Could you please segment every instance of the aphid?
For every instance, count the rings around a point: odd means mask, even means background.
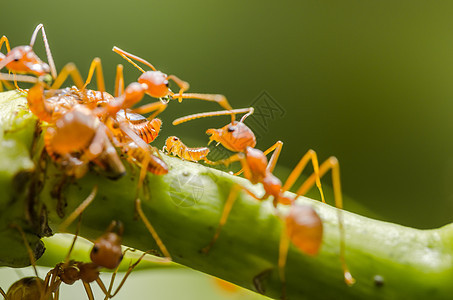
[[[148,104],[134,109],[134,112],[141,114],[154,112],[148,119],[153,119],[166,108],[168,100],[176,99],[180,102],[184,99],[198,99],[217,103],[225,109],[230,110],[232,109],[225,96],[218,94],[183,93],[189,88],[189,84],[174,75],[168,75],[159,71],[151,64],[147,61],[139,57],[129,53],[115,46],[113,50],[139,69],[143,74],[138,78],[138,82],[131,83],[126,89],[122,96],[108,106],[108,112],[112,115],[121,109],[130,108],[141,100],[145,93],[152,97],[161,99],[161,101]],[[170,90],[169,85],[169,80],[173,80],[179,87],[179,92],[175,93]],[[152,71],[145,71],[134,62],[133,60],[143,63],[152,69]],[[235,119],[232,114],[232,121]]]
[[[325,202],[320,180],[325,175],[327,171],[332,170],[332,177],[335,201],[338,212],[338,216],[340,235],[340,258],[346,283],[350,285],[355,282],[349,271],[345,261],[345,254],[344,230],[342,210],[343,203],[341,189],[339,165],[338,160],[334,157],[329,158],[319,166],[317,155],[313,150],[309,150],[301,159],[289,176],[284,184],[276,177],[272,173],[275,167],[283,145],[280,140],[264,152],[254,148],[256,141],[254,134],[243,122],[247,116],[254,112],[250,108],[248,112],[239,122],[233,122],[219,129],[208,129],[207,133],[211,135],[210,140],[220,143],[230,150],[239,152],[226,159],[212,163],[228,165],[237,160],[241,163],[245,177],[254,184],[261,183],[265,191],[264,195],[259,197],[245,187],[238,185],[233,187],[228,197],[217,229],[214,237],[210,244],[202,250],[207,253],[219,236],[222,228],[226,221],[240,189],[244,190],[250,195],[258,200],[264,200],[272,196],[274,207],[278,204],[293,205],[297,197],[306,193],[316,183],[321,195],[321,200]],[[301,209],[292,207],[291,212],[285,219],[286,233],[293,243],[302,251],[309,254],[316,254],[320,245],[322,233],[322,223],[314,210],[305,208]],[[297,191],[294,200],[283,194],[292,187],[310,161],[312,162],[314,172],[301,186]],[[179,124],[186,121],[214,115],[224,115],[239,112],[234,110],[229,111],[199,114],[189,116],[175,120],[173,124]],[[284,247],[284,235],[280,250],[279,268],[283,270],[288,246]],[[302,220],[308,214],[314,222],[314,236],[309,235],[313,231],[307,231]],[[298,240],[308,240],[305,235],[314,239],[310,242],[298,242]],[[266,157],[272,150],[274,152],[269,162]],[[304,245],[309,245],[307,249]],[[314,220],[318,218],[319,222]]]
[[[128,123],[129,127],[142,139],[148,144],[156,139],[160,131],[162,123],[160,119],[156,118],[149,120],[142,115],[130,112],[126,112],[121,110],[117,113],[116,118],[118,122],[124,122]]]
[[[165,146],[163,147],[163,151],[166,151],[171,154],[179,157],[184,160],[192,161],[193,162],[197,162],[203,160],[208,163],[212,163],[205,157],[209,154],[209,148],[205,147],[190,148],[185,145],[177,136],[171,136],[166,139]]]
[[[46,75],[50,73],[55,80],[57,75],[55,65],[52,56],[43,25],[39,24],[35,29],[32,35],[29,45],[22,46],[18,46],[12,49],[10,48],[10,44],[6,36],[2,36],[0,40],[0,50],[3,43],[5,43],[7,51],[6,55],[0,54],[0,70],[5,67],[14,74],[19,73],[23,73],[32,74],[38,77]],[[41,30],[47,57],[49,65],[41,61],[41,59],[34,53],[33,48],[38,31]],[[22,90],[17,85],[16,79],[14,81],[15,85],[18,90]]]

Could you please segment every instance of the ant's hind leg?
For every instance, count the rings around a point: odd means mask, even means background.
[[[101,59],[97,57],[95,58],[94,58],[90,66],[89,72],[86,80],[84,85],[83,85],[82,89],[85,89],[86,87],[91,81],[91,80],[95,70],[96,71],[96,75],[97,89],[102,93],[106,91],[105,88],[105,84],[104,77],[102,69]],[[103,98],[103,93],[102,96]]]
[[[115,85],[114,96],[117,97],[124,94],[124,83],[123,66],[122,64],[118,64],[116,70]]]
[[[171,256],[166,247],[158,235],[156,231],[149,221],[145,214],[144,213],[141,206],[141,199],[137,198],[135,203],[135,207],[136,211],[148,230],[153,237],[164,256],[170,259],[171,259]]]
[[[64,232],[69,225],[79,216],[80,216],[87,207],[91,204],[95,197],[98,189],[96,184],[92,191],[86,199],[68,216],[65,221],[62,222],[59,227],[59,232]]]
[[[166,109],[167,105],[166,103],[159,101],[158,102],[154,102],[147,104],[141,106],[132,110],[134,113],[141,114],[145,114],[151,112],[155,112],[148,117],[147,118],[148,120],[152,120],[158,115]]]
[[[282,192],[287,191],[293,186],[295,182],[298,178],[307,165],[311,160],[314,171],[313,175],[315,176],[315,181],[317,186],[320,193],[322,202],[325,203],[324,195],[321,184],[320,177],[319,165],[316,153],[315,151],[310,149],[301,159],[289,176],[286,181],[282,188]]]
[[[322,163],[319,169],[319,174],[312,174],[301,186],[298,190],[296,194],[296,198],[300,195],[304,195],[314,184],[318,178],[324,176],[327,171],[331,170],[335,202],[335,206],[339,209],[337,211],[338,217],[340,236],[340,258],[344,275],[345,282],[349,285],[354,284],[355,280],[350,273],[345,260],[345,237],[343,215],[343,204],[341,187],[340,176],[340,170],[339,163],[336,157],[329,157],[326,161]]]

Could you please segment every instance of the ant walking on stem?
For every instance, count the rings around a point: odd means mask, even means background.
[[[275,167],[283,145],[280,140],[264,152],[254,148],[256,144],[256,139],[254,134],[244,122],[247,116],[253,114],[253,108],[245,109],[203,113],[191,115],[175,120],[172,124],[177,125],[190,120],[207,117],[233,114],[247,112],[239,122],[233,121],[219,129],[209,129],[205,132],[210,135],[210,142],[214,141],[221,144],[226,148],[237,153],[226,159],[214,162],[214,165],[224,164],[228,165],[234,162],[240,162],[243,169],[236,174],[243,172],[245,177],[254,184],[261,183],[266,193],[260,197],[245,187],[237,184],[233,186],[227,199],[215,234],[208,246],[202,250],[207,253],[218,238],[240,190],[244,190],[247,194],[260,201],[267,199],[272,195],[274,208],[278,204],[291,205],[290,213],[285,217],[285,228],[281,238],[278,263],[282,282],[285,282],[284,271],[289,244],[289,240],[304,253],[314,255],[318,253],[322,240],[322,223],[318,215],[311,207],[298,205],[294,202],[298,197],[305,194],[316,184],[319,190],[322,202],[325,202],[320,180],[328,171],[332,170],[332,177],[335,201],[337,207],[340,236],[340,258],[345,281],[349,286],[356,282],[350,273],[345,260],[345,238],[342,209],[343,205],[340,180],[340,173],[338,160],[334,157],[330,157],[319,166],[317,155],[313,150],[309,150],[300,160],[289,176],[284,184],[276,177],[272,173]],[[298,189],[294,198],[284,195],[294,184],[310,161],[313,166],[314,172]],[[268,163],[266,155],[273,151],[274,152]]]

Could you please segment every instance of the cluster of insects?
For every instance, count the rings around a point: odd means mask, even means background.
[[[254,112],[253,108],[233,109],[224,95],[216,94],[186,93],[190,85],[176,76],[162,73],[146,60],[116,47],[112,49],[143,73],[125,88],[122,65],[118,65],[113,96],[106,91],[100,58],[93,59],[85,82],[72,62],[57,73],[45,32],[41,23],[34,31],[29,45],[11,48],[8,40],[4,35],[0,41],[0,49],[5,43],[7,54],[0,53],[0,70],[6,68],[10,74],[2,73],[0,84],[10,88],[15,88],[25,93],[31,111],[43,124],[44,153],[68,176],[82,178],[92,166],[110,178],[120,178],[127,171],[119,156],[124,156],[130,163],[138,165],[140,169],[137,191],[141,187],[148,172],[158,175],[165,175],[170,171],[158,149],[150,144],[160,133],[162,122],[156,117],[163,112],[171,100],[198,99],[217,103],[223,110],[186,116],[173,121],[174,125],[201,118],[226,115],[231,116],[231,122],[220,128],[206,130],[211,142],[216,142],[234,153],[231,157],[218,161],[208,159],[209,147],[188,148],[177,136],[168,136],[163,150],[184,160],[195,162],[201,161],[209,165],[227,165],[238,161],[243,168],[235,175],[241,174],[253,184],[261,183],[266,194],[259,196],[244,186],[234,183],[227,198],[214,236],[202,251],[209,252],[221,234],[224,225],[239,193],[244,192],[260,201],[273,197],[273,205],[290,205],[289,213],[281,217],[284,223],[279,249],[278,267],[281,280],[284,287],[286,258],[290,242],[307,255],[317,255],[322,242],[323,228],[322,220],[311,206],[297,204],[296,199],[316,185],[324,202],[324,195],[320,179],[331,170],[336,205],[339,209],[338,213],[340,236],[340,258],[346,284],[355,283],[345,261],[344,229],[341,210],[342,200],[339,165],[337,159],[332,156],[320,165],[315,151],[310,150],[302,157],[284,184],[273,174],[284,143],[278,141],[264,152],[256,148],[256,139],[254,133],[244,122]],[[31,294],[38,295],[36,299],[58,298],[58,291],[61,283],[70,284],[77,280],[82,280],[89,299],[94,299],[88,283],[96,281],[108,299],[117,293],[111,293],[112,284],[108,290],[99,279],[99,267],[115,269],[122,257],[121,244],[122,227],[113,222],[107,231],[96,243],[91,253],[92,263],[84,263],[69,260],[69,252],[66,260],[50,271],[44,281],[38,278],[24,279],[15,283],[7,293],[0,291],[6,299],[16,299],[13,294],[21,289]],[[152,235],[164,256],[172,258],[169,252],[141,208],[141,199],[136,197],[136,212]],[[290,189],[311,161],[314,172],[298,189],[295,197],[284,193]],[[48,63],[43,62],[32,50],[39,30],[42,32]],[[139,105],[145,94],[158,100],[149,104]],[[30,82],[34,85],[26,91],[19,88],[18,82]],[[96,78],[97,90],[87,89],[94,75]],[[61,87],[69,76],[75,85],[67,88]],[[68,224],[81,215],[81,210],[67,218]],[[84,208],[95,198],[95,190],[85,202]],[[170,88],[170,80],[180,89],[174,93]],[[151,70],[145,71],[137,63],[147,66]],[[236,116],[244,114],[237,122]],[[272,153],[269,161],[266,156]]]

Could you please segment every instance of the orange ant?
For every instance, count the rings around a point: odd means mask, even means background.
[[[35,29],[32,35],[30,44],[25,46],[18,46],[12,49],[10,48],[10,44],[7,37],[3,35],[0,41],[0,50],[3,44],[5,44],[7,51],[6,55],[0,53],[0,70],[5,67],[11,72],[16,73],[30,73],[39,77],[50,73],[55,80],[56,76],[56,70],[45,32],[43,24],[39,24]],[[42,62],[38,56],[34,53],[33,48],[39,30],[41,30],[47,57],[49,64]],[[15,85],[18,90],[22,90],[17,86],[17,82],[14,80]]]
[[[226,159],[212,163],[228,165],[237,161],[241,163],[245,178],[254,184],[261,183],[265,191],[264,195],[259,197],[245,187],[235,184],[228,197],[217,229],[213,239],[208,246],[202,250],[208,252],[219,236],[222,228],[226,221],[240,189],[242,189],[256,199],[261,201],[273,196],[274,208],[279,204],[292,205],[290,214],[285,217],[286,229],[286,234],[282,234],[280,247],[279,266],[283,283],[284,281],[283,271],[286,261],[286,254],[288,250],[288,237],[301,251],[313,255],[317,253],[321,243],[322,231],[322,222],[318,221],[319,217],[313,209],[309,208],[302,209],[295,206],[295,200],[310,190],[316,182],[323,203],[325,202],[320,180],[325,175],[327,171],[332,170],[332,177],[335,201],[338,213],[340,236],[340,258],[346,283],[351,286],[355,281],[349,271],[345,261],[345,253],[344,230],[342,210],[342,199],[339,164],[335,157],[330,157],[319,166],[317,155],[313,150],[309,150],[301,159],[289,176],[284,184],[276,177],[272,173],[275,167],[283,145],[280,140],[264,152],[254,148],[256,139],[252,131],[243,123],[246,117],[254,113],[251,107],[239,122],[233,122],[219,129],[208,129],[206,134],[210,134],[210,142],[215,141],[223,145],[228,149],[238,153]],[[314,172],[301,186],[297,191],[294,200],[283,194],[290,189],[310,161],[312,162]],[[244,112],[244,109],[192,115],[175,120],[172,124],[177,125],[190,120],[206,117],[233,114]],[[307,232],[304,224],[306,215],[310,216],[307,220],[312,221],[311,230]],[[266,157],[272,150],[274,152],[269,162]],[[311,236],[313,231],[317,234]]]
[[[209,148],[205,147],[190,148],[185,145],[178,137],[174,136],[169,136],[166,140],[163,150],[173,155],[178,156],[182,159],[194,162],[199,162],[197,161],[203,160],[208,163],[212,163],[206,157],[210,152]]]
[[[161,101],[148,104],[134,109],[134,111],[141,114],[155,111],[148,119],[153,119],[166,108],[168,101],[176,97],[180,103],[184,99],[198,99],[217,103],[225,109],[230,110],[232,109],[225,96],[218,94],[183,93],[189,89],[189,84],[174,75],[168,75],[159,71],[151,64],[147,61],[139,57],[125,51],[115,46],[113,50],[133,65],[143,73],[138,79],[138,82],[131,83],[126,89],[124,94],[108,107],[109,114],[113,115],[119,110],[123,108],[129,108],[140,101],[143,97],[145,93],[152,97],[161,99]],[[173,93],[169,87],[169,80],[173,80],[178,86],[180,90],[177,94]],[[145,71],[134,62],[133,60],[143,63],[152,69],[152,71]],[[234,121],[234,115],[232,115],[232,121]]]

